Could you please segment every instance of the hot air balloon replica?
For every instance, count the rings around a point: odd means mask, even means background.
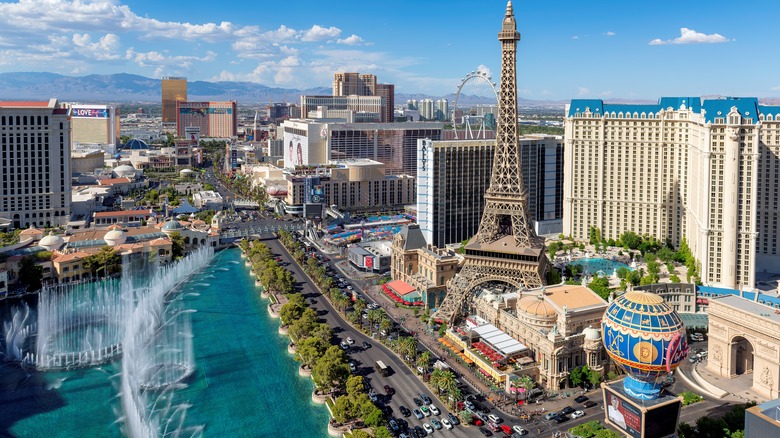
[[[679,315],[661,296],[647,291],[632,290],[614,299],[607,308],[602,319],[602,340],[610,358],[627,373],[621,384],[612,382],[603,384],[606,420],[630,436],[638,438],[648,438],[664,436],[675,433],[682,399],[663,390],[660,383],[662,378],[673,371],[687,357],[688,347],[685,327]]]

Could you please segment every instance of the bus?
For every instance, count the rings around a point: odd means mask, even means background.
[[[381,360],[377,360],[379,361],[376,361],[376,370],[383,376],[387,376],[389,372],[388,368]]]

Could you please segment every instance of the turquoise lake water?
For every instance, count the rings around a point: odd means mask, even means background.
[[[196,292],[201,295],[186,297],[187,307],[198,310],[191,316],[196,364],[196,370],[187,387],[176,392],[176,401],[187,401],[192,405],[187,412],[186,425],[205,425],[204,436],[256,437],[279,436],[327,436],[328,409],[311,401],[312,381],[298,376],[296,364],[286,350],[287,338],[277,334],[278,320],[271,319],[266,309],[267,302],[261,299],[238,248],[217,252],[211,264],[180,286],[184,292]],[[0,365],[0,436],[37,437],[122,437],[121,426],[115,422],[119,408],[117,367],[107,365],[97,368],[60,372],[33,372],[29,375],[14,365]]]
[[[627,264],[620,262],[602,258],[584,258],[570,262],[570,264],[580,265],[587,269],[591,275],[599,271],[603,271],[608,276],[613,275],[614,271],[621,267],[625,267],[633,271]]]

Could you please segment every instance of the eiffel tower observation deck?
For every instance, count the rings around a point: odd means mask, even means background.
[[[544,240],[536,235],[528,220],[527,194],[524,187],[520,163],[517,106],[516,61],[516,47],[521,35],[517,31],[511,0],[509,0],[498,37],[502,51],[502,59],[496,141],[491,182],[485,196],[485,207],[478,232],[467,244],[464,268],[447,285],[447,295],[433,317],[451,323],[465,311],[470,299],[472,289],[479,284],[489,282],[503,282],[521,289],[533,289],[542,287],[549,265],[545,252]]]

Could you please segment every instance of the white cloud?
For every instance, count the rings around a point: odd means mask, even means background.
[[[588,88],[584,87],[579,87],[577,95],[581,97],[590,95],[590,91]]]
[[[125,53],[124,58],[143,67],[155,66],[158,67],[167,67],[173,69],[186,70],[190,69],[195,62],[210,62],[216,59],[217,54],[212,51],[207,51],[205,56],[200,57],[196,56],[170,55],[159,51],[137,52],[133,48],[129,48]]]
[[[579,39],[579,36],[575,35],[570,38],[574,40],[575,40]]]
[[[342,31],[339,28],[333,27],[326,28],[318,25],[314,25],[308,30],[304,31],[300,40],[308,42],[325,40],[325,39],[338,37]]]
[[[615,36],[616,35],[615,32],[609,31],[608,31],[603,34],[609,37]]]
[[[484,72],[486,77],[490,77],[492,78],[492,74],[491,69],[483,64],[481,64],[477,67],[476,71],[479,72]],[[495,82],[495,80],[491,79],[491,82]]]
[[[780,85],[773,87],[770,88],[770,90],[775,91],[780,91]]]
[[[650,45],[684,44],[716,43],[722,43],[730,41],[729,39],[717,33],[711,34],[704,34],[688,28],[680,28],[681,36],[671,40],[654,39],[649,42]]]
[[[366,44],[364,40],[360,37],[354,34],[350,35],[352,36],[343,39],[339,39],[338,38],[337,43],[341,44],[350,45],[364,45]]]

